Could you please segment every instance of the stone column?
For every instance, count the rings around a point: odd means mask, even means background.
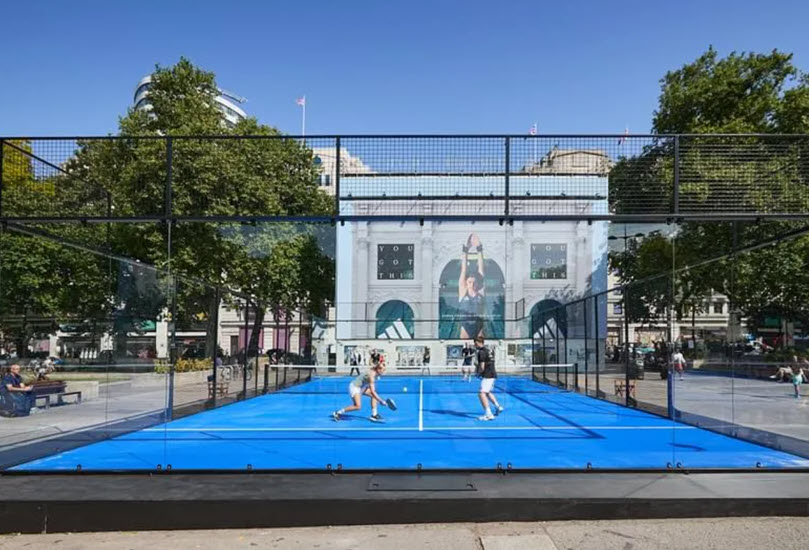
[[[434,320],[438,318],[438,304],[433,257],[433,222],[425,222],[421,230],[420,245],[421,249],[420,264],[416,266],[415,275],[421,284],[420,303],[417,309],[419,313],[416,320],[415,334],[416,338],[422,338],[437,339],[437,326]],[[425,323],[427,319],[431,320]]]
[[[371,271],[376,269],[376,265],[371,265],[370,261],[369,246],[370,241],[367,223],[357,223],[355,228],[357,232],[356,237],[354,272],[355,279],[352,283],[356,292],[352,296],[353,303],[351,308],[353,325],[351,333],[351,338],[368,338],[370,332],[374,329],[369,329],[369,320],[366,313],[373,309],[368,303],[368,288]],[[358,324],[357,320],[365,321]]]

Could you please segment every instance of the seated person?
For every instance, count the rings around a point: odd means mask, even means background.
[[[778,368],[776,374],[770,376],[769,378],[781,382],[791,381],[794,373],[802,376],[803,380],[806,380],[809,373],[809,362],[804,358],[802,366],[799,363],[797,356],[793,356],[792,366],[783,366]]]
[[[7,374],[2,377],[0,391],[3,395],[6,408],[16,416],[27,416],[30,412],[34,402],[33,387],[28,385],[24,385],[20,372],[20,366],[17,364],[12,364]]]

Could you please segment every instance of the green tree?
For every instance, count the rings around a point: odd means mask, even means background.
[[[171,156],[171,215],[175,217],[236,216],[329,216],[334,202],[317,189],[318,170],[311,150],[298,141],[284,137],[276,130],[248,117],[229,129],[214,99],[218,93],[213,74],[196,68],[190,61],[183,59],[170,68],[157,67],[149,90],[150,112],[132,109],[119,121],[120,139],[81,141],[78,152],[67,164],[66,186],[73,187],[96,183],[108,193],[116,215],[143,216],[161,215],[167,194],[168,160]],[[284,226],[265,223],[263,234],[272,235],[271,241],[246,242],[242,225],[193,222],[185,222],[166,227],[154,223],[114,225],[111,229],[111,245],[116,252],[153,263],[162,269],[169,270],[178,278],[178,322],[188,322],[201,316],[208,320],[208,334],[215,334],[216,286],[226,286],[250,293],[258,304],[280,311],[297,306],[323,307],[312,300],[332,299],[321,287],[322,282],[333,287],[333,271],[300,269],[324,261],[323,251],[299,236],[287,239]],[[253,334],[257,337],[263,317],[256,316]],[[222,136],[219,140],[188,137],[193,136]],[[107,208],[100,197],[94,209]],[[258,136],[250,139],[232,139],[243,135]],[[313,280],[313,273],[319,273],[326,278]],[[268,248],[262,252],[255,249],[264,243]],[[166,145],[171,137],[171,152]]]
[[[721,59],[712,47],[692,63],[667,73],[661,81],[659,104],[652,121],[653,132],[664,134],[687,133],[806,133],[809,129],[809,80],[793,63],[791,54],[775,51],[768,54],[731,54]],[[807,149],[808,142],[805,138],[757,137],[734,138],[701,135],[680,138],[680,207],[697,213],[724,208],[745,212],[806,212],[809,208]],[[664,293],[654,290],[654,285],[645,285],[650,292],[637,291],[643,302],[634,309],[647,315],[661,307],[673,307],[680,316],[713,290],[728,294],[742,314],[754,320],[773,313],[793,319],[805,316],[801,300],[789,300],[806,294],[801,285],[804,279],[790,275],[794,266],[808,263],[804,238],[733,258],[704,266],[679,272],[674,279],[676,304],[665,306]],[[622,283],[638,281],[655,272],[670,271],[672,247],[676,248],[677,267],[693,265],[729,252],[736,246],[762,241],[794,229],[802,224],[791,222],[770,222],[755,224],[692,223],[681,224],[675,240],[663,247],[659,239],[646,239],[630,254],[611,254],[611,264],[620,269]],[[612,209],[619,213],[652,212],[657,204],[660,212],[669,212],[673,203],[673,139],[661,137],[636,157],[620,159],[610,177]],[[784,277],[790,277],[790,285],[784,285]],[[734,281],[731,267],[739,274]],[[662,278],[672,281],[670,272]]]

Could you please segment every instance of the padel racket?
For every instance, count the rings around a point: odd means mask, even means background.
[[[390,398],[389,398],[385,400],[385,402],[389,409],[393,411],[397,410],[397,408],[396,404],[394,400]]]

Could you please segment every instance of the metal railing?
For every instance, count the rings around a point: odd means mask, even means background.
[[[552,220],[670,221],[691,219],[718,220],[769,218],[803,218],[809,216],[809,135],[572,135],[390,136],[286,136],[0,137],[0,220],[55,222],[235,222],[288,221],[326,223],[379,219],[414,220],[468,219],[506,221],[525,219]]]

